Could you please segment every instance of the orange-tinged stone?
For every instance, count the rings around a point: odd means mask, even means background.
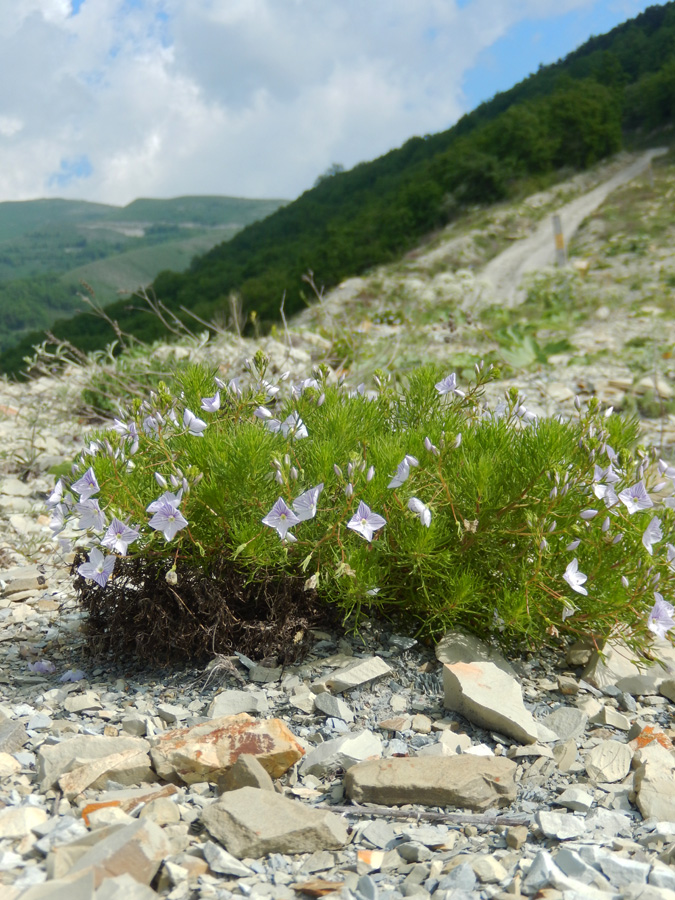
[[[652,726],[646,726],[637,737],[630,741],[629,746],[633,751],[642,749],[655,742],[656,742],[666,749],[672,751],[673,749],[673,744],[669,737],[662,731]]]
[[[155,770],[160,777],[166,780],[180,780],[188,784],[203,781],[216,782],[236,761],[241,754],[254,755],[271,777],[276,778],[282,775],[304,755],[304,750],[284,723],[277,718],[258,720],[244,713],[223,717],[190,727],[172,730],[162,735],[150,752]]]

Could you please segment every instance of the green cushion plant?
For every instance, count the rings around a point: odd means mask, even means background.
[[[246,386],[222,382],[206,367],[189,367],[171,389],[163,384],[143,402],[137,401],[106,431],[100,431],[74,465],[72,483],[59,482],[51,499],[54,532],[73,527],[79,553],[75,565],[80,598],[89,612],[98,645],[157,658],[245,649],[248,654],[289,660],[306,646],[308,629],[324,616],[336,616],[355,629],[365,615],[381,614],[420,636],[434,640],[452,627],[495,639],[509,652],[539,648],[563,638],[591,636],[598,644],[619,633],[637,653],[646,651],[655,633],[663,637],[672,624],[673,546],[669,543],[675,515],[667,500],[655,510],[652,453],[636,448],[639,425],[591,402],[582,410],[577,402],[571,418],[536,418],[514,389],[493,409],[484,401],[484,387],[494,373],[477,365],[476,383],[460,389],[455,377],[427,366],[414,371],[398,386],[378,372],[374,391],[332,383],[327,369],[296,385],[266,380],[266,359],[260,353],[250,365]],[[675,471],[659,462],[665,484]]]

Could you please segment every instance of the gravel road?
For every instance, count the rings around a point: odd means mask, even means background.
[[[506,306],[516,306],[524,297],[524,292],[519,289],[523,276],[527,273],[553,265],[555,261],[555,250],[551,216],[546,216],[533,234],[516,242],[489,262],[482,273],[483,278],[494,286],[494,300]],[[667,152],[667,148],[655,148],[644,153],[628,166],[599,186],[557,210],[562,222],[563,232],[567,243],[584,220],[598,208],[613,191],[637,177],[650,167],[653,158]]]

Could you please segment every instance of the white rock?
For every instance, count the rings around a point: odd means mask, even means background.
[[[601,782],[612,783],[622,780],[629,772],[632,759],[632,753],[628,745],[612,740],[606,740],[589,750],[585,757],[584,761],[588,777],[595,783]]]
[[[253,874],[252,870],[242,862],[233,856],[220,846],[212,841],[208,841],[202,845],[202,851],[211,871],[221,874],[237,877],[246,877]]]
[[[30,806],[19,806],[17,807],[8,807],[0,811],[0,839],[24,837],[29,834],[33,828],[46,822],[48,818],[48,814],[46,810],[40,807]]]
[[[561,805],[575,812],[587,812],[592,808],[594,801],[592,796],[580,787],[576,786],[570,786],[554,801],[557,805]]]
[[[260,691],[225,690],[215,696],[208,710],[208,715],[212,718],[217,718],[244,713],[263,713],[268,711],[269,705],[265,693]]]
[[[574,839],[579,837],[585,833],[586,829],[585,823],[583,819],[570,813],[561,813],[545,810],[541,810],[536,813],[535,819],[538,825],[546,836],[560,841]]]
[[[315,708],[329,717],[333,717],[341,719],[348,723],[354,722],[354,714],[346,702],[339,697],[335,697],[328,692],[324,692],[315,696],[314,702]]]
[[[469,663],[481,661],[490,662],[512,677],[516,678],[516,672],[496,647],[491,646],[476,636],[457,631],[448,631],[440,640],[436,646],[435,651],[436,658],[443,664],[454,664],[460,662]]]

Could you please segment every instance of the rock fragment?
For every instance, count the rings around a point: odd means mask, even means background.
[[[301,764],[301,771],[305,774],[320,775],[339,769],[348,769],[352,766],[369,758],[382,756],[382,738],[369,731],[365,730],[355,734],[350,732],[320,744],[306,755]]]
[[[304,750],[281,719],[256,720],[243,713],[238,715],[225,717],[191,727],[173,730],[161,735],[150,753],[157,775],[166,780],[179,779],[188,784],[205,781],[217,782],[243,753],[254,755],[272,778],[278,777],[302,757]]]
[[[270,776],[255,756],[248,754],[241,754],[236,761],[218,781],[218,787],[221,792],[236,790],[248,786],[269,791],[274,791],[274,784]]]
[[[40,789],[45,791],[55,787],[59,778],[89,763],[129,751],[146,755],[146,761],[134,775],[139,781],[154,781],[148,753],[150,746],[146,740],[132,737],[110,737],[83,735],[62,741],[57,744],[42,744],[37,755],[37,775],[40,782]]]
[[[608,740],[600,743],[587,752],[584,762],[588,776],[593,782],[613,783],[622,780],[629,772],[633,754],[628,746],[618,741]]]
[[[338,670],[325,680],[326,687],[338,694],[365,684],[391,672],[391,667],[380,657],[376,656],[364,659],[359,659],[345,667]]]

